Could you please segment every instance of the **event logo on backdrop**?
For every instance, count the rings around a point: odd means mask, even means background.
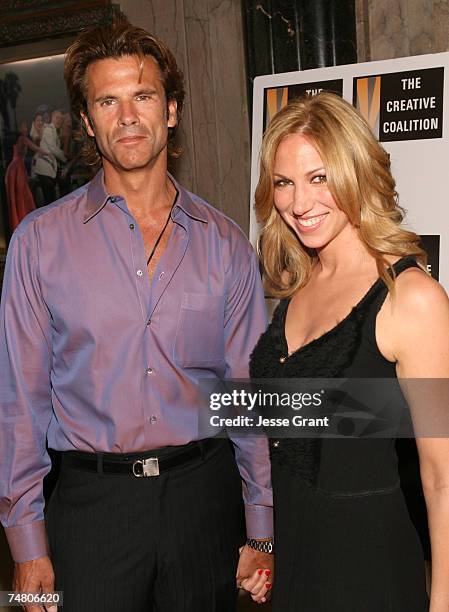
[[[440,235],[421,235],[421,246],[426,252],[428,256],[428,262],[427,267],[428,271],[435,280],[439,281],[439,274],[440,252]]]
[[[437,138],[441,138],[443,129],[443,101],[444,67],[439,67],[425,69],[397,72],[365,77],[354,77],[353,96],[353,104],[366,119],[378,139],[383,142]]]
[[[315,95],[322,91],[330,91],[337,94],[341,97],[343,93],[343,79],[330,80],[302,83],[282,87],[268,88],[265,90],[264,109],[264,115],[265,119],[264,128],[266,129],[269,123],[276,113],[280,111],[288,102],[297,97],[304,94]]]

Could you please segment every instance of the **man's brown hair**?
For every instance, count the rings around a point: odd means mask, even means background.
[[[133,26],[123,15],[116,18],[111,25],[94,27],[82,31],[72,45],[67,49],[64,70],[64,76],[68,90],[73,110],[79,118],[83,112],[88,117],[86,82],[86,74],[88,66],[94,61],[111,58],[118,58],[129,55],[139,56],[142,71],[145,56],[153,56],[159,67],[167,103],[171,100],[175,100],[177,104],[177,118],[179,123],[183,107],[184,97],[183,74],[179,69],[172,53],[164,43],[141,28]],[[94,139],[88,136],[83,121],[81,121],[82,131],[84,142],[84,156],[87,163],[98,167],[102,161]],[[182,150],[175,145],[174,138],[176,127],[169,128],[168,153],[171,157],[178,157]]]

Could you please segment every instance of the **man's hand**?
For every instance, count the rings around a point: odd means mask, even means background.
[[[251,593],[252,599],[258,603],[263,603],[269,599],[270,590],[273,583],[274,561],[274,555],[257,551],[246,545],[240,549],[240,557],[238,565],[236,578],[237,580],[237,586],[243,588]]]
[[[26,593],[51,593],[54,589],[54,574],[52,564],[48,556],[44,556],[33,560],[15,564],[13,587],[15,591]],[[40,612],[44,610],[48,612],[57,612],[57,606],[53,604],[46,607],[34,604],[23,606],[24,612]]]

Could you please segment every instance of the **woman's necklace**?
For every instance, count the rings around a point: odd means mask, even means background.
[[[150,254],[147,260],[147,267],[151,261],[160,242],[169,223],[174,204],[174,202],[171,207],[165,223],[161,231],[158,236]]]

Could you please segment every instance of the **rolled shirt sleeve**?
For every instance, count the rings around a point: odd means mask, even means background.
[[[37,253],[30,249],[27,234],[33,233],[33,226],[25,222],[15,233],[10,243],[6,265],[0,309],[0,370],[1,376],[0,395],[0,520],[4,527],[13,558],[17,562],[27,561],[47,554],[44,520],[43,478],[50,469],[51,462],[46,449],[46,436],[51,416],[51,394],[50,371],[51,358],[50,339],[50,318],[40,289]]]
[[[265,330],[267,321],[264,295],[256,258],[250,246],[246,244],[244,252],[235,249],[227,275],[229,288],[225,316],[225,342],[226,378],[246,379],[249,375],[249,357],[261,333]],[[273,503],[268,439],[264,436],[252,437],[230,436],[235,448],[236,461],[243,481],[243,494],[245,506],[247,537],[260,539],[273,537]]]

